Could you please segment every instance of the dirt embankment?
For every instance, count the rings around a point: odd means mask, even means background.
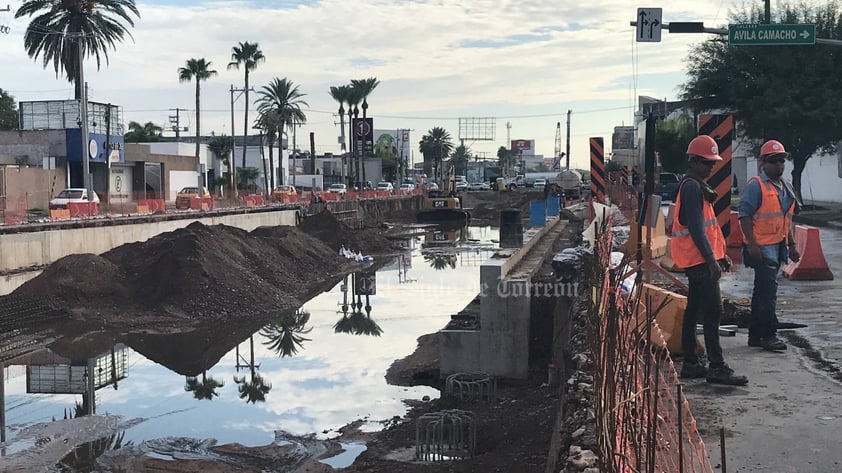
[[[65,257],[48,266],[42,274],[24,284],[13,293],[17,297],[27,297],[64,312],[77,320],[129,330],[133,328],[161,329],[150,322],[169,322],[168,327],[189,325],[190,321],[223,320],[274,314],[296,309],[311,296],[313,287],[335,284],[344,273],[352,270],[358,265],[339,256],[336,249],[343,244],[368,253],[379,254],[390,251],[390,242],[372,230],[354,233],[327,213],[308,218],[301,229],[293,227],[265,227],[249,232],[229,226],[206,226],[199,223],[137,243],[123,245],[100,255],[82,254]]]
[[[493,225],[499,225],[500,221],[500,212],[504,210],[516,210],[520,211],[523,218],[528,218],[529,204],[531,200],[543,198],[543,193],[535,191],[501,192],[488,192],[466,192],[462,194],[462,205],[471,212],[471,217],[472,221],[485,223]]]

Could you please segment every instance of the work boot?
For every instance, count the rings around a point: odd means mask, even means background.
[[[748,379],[744,376],[736,374],[727,364],[723,363],[718,365],[711,365],[707,373],[706,380],[708,383],[715,384],[719,384],[735,386],[743,386],[748,383]]]
[[[682,364],[682,368],[680,374],[680,378],[693,379],[705,378],[708,373],[708,368],[702,364],[697,362],[695,363],[690,363],[686,362]]]
[[[787,346],[785,342],[780,339],[776,336],[769,337],[760,339],[760,347],[768,351],[778,352],[787,350]]]

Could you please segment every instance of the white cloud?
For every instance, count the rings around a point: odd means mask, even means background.
[[[291,8],[271,8],[275,2],[178,2],[177,6],[140,2],[141,17],[132,31],[133,38],[111,52],[111,65],[97,73],[89,61],[87,76],[94,100],[123,104],[127,120],[166,122],[170,107],[194,109],[194,84],[178,84],[176,69],[192,56],[210,59],[219,75],[202,85],[203,131],[230,132],[229,85],[242,86],[242,71],[226,70],[232,46],[241,41],[259,42],[268,60],[251,75],[256,89],[274,77],[287,77],[301,86],[310,105],[309,124],[301,128],[302,137],[313,130],[319,151],[338,151],[333,113],[338,107],[327,94],[328,86],[342,84],[353,78],[376,77],[382,82],[369,101],[377,128],[413,128],[412,142],[433,126],[445,126],[454,138],[458,137],[458,116],[497,116],[497,137],[493,143],[474,143],[474,150],[492,152],[506,141],[505,122],[512,122],[512,138],[535,138],[538,152],[552,156],[556,121],[564,122],[567,109],[573,109],[572,145],[574,160],[586,163],[587,136],[605,136],[608,142],[613,126],[631,123],[634,93],[674,99],[689,45],[704,39],[704,35],[664,35],[661,44],[634,44],[631,22],[638,6],[619,0],[595,0],[584,5],[574,2],[483,0],[398,1],[376,0],[327,0]],[[12,34],[0,37],[0,54],[3,58],[1,85],[22,101],[72,97],[72,86],[25,55],[22,38],[27,21],[0,15],[0,22],[12,26]],[[665,21],[706,21],[709,26],[723,23],[730,4],[712,0],[682,2],[662,2]],[[242,129],[242,116],[238,106],[236,128]],[[633,57],[637,62],[637,83],[633,79]],[[385,118],[392,117],[440,117],[436,119]],[[624,108],[591,113],[580,112]]]

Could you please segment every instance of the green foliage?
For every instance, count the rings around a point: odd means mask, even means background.
[[[233,148],[233,140],[229,137],[223,136],[219,136],[214,138],[209,142],[208,147],[209,151],[219,160],[223,161],[223,163],[227,165]]]
[[[33,17],[24,34],[24,46],[29,56],[34,59],[41,57],[45,69],[51,62],[58,76],[62,70],[68,81],[76,83],[76,99],[80,99],[82,89],[79,79],[80,68],[78,59],[80,36],[84,54],[89,57],[95,57],[98,70],[103,60],[108,63],[108,50],[114,48],[117,43],[122,41],[126,35],[131,36],[128,28],[134,25],[134,18],[140,16],[134,0],[69,0],[59,1],[37,0],[25,0],[15,14],[16,19],[26,16]]]
[[[498,164],[501,168],[505,169],[509,169],[518,164],[517,155],[507,148],[503,146],[500,146],[497,152]]]
[[[842,74],[842,55],[837,45],[796,46],[730,47],[726,37],[706,41],[693,49],[688,58],[688,82],[683,85],[683,98],[697,102],[697,110],[732,110],[739,121],[741,131],[747,138],[759,142],[769,139],[776,139],[782,142],[794,159],[793,181],[796,191],[800,193],[800,177],[808,158],[818,151],[833,152],[842,136],[842,90],[838,86],[838,79]],[[842,14],[839,1],[833,0],[819,6],[781,3],[773,15],[773,23],[815,23],[818,37],[842,40]],[[751,9],[739,11],[731,15],[728,23],[762,23],[763,11],[756,3]]]
[[[438,127],[434,127],[427,132],[427,134],[423,135],[419,143],[419,150],[422,154],[424,158],[424,172],[429,176],[433,176],[433,170],[437,176],[441,167],[441,163],[448,157],[453,149],[450,135],[444,128]]]
[[[676,117],[657,122],[655,138],[655,149],[658,154],[663,170],[667,172],[678,173],[685,173],[687,169],[687,160],[686,151],[688,143],[696,136],[692,117],[686,112]]]
[[[162,127],[156,125],[152,122],[148,122],[143,124],[133,121],[129,121],[128,128],[129,131],[124,134],[124,141],[128,143],[136,143],[157,142],[162,140]]]
[[[454,173],[457,175],[466,175],[467,171],[467,165],[472,156],[468,150],[464,145],[460,145],[454,150],[449,162],[454,168]]]
[[[258,168],[252,167],[236,167],[238,188],[242,190],[246,189],[252,191],[256,190],[256,185],[254,181],[258,178],[260,173]]]
[[[8,92],[0,88],[0,131],[11,130],[17,129],[18,125],[18,113],[15,100]]]

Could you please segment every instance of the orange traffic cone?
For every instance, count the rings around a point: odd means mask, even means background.
[[[798,262],[791,262],[785,265],[782,270],[784,276],[791,280],[833,280],[834,278],[825,259],[822,248],[818,228],[805,225],[797,225],[795,229],[795,236],[796,246],[801,258]]]
[[[736,211],[731,211],[730,220],[730,232],[726,241],[727,247],[734,248],[740,248],[744,242],[744,235],[739,223],[739,213]]]

